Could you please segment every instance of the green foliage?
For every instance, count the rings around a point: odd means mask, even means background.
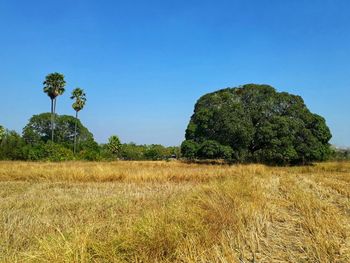
[[[113,135],[109,138],[107,146],[108,149],[111,154],[117,157],[120,153],[122,144],[121,146],[121,143],[119,137],[115,135]]]
[[[217,141],[211,140],[206,140],[201,144],[197,153],[198,157],[206,159],[217,159],[221,157],[221,146]]]
[[[278,93],[272,86],[249,84],[238,88],[228,88],[204,95],[196,103],[194,112],[186,131],[186,140],[181,147],[183,155],[188,158],[207,158],[212,159],[219,158],[232,159],[239,162],[255,161],[281,165],[303,163],[328,159],[331,152],[328,143],[331,137],[330,131],[322,117],[310,112],[305,105],[301,97],[285,93]],[[223,150],[222,146],[229,147]]]
[[[44,82],[43,83],[44,87],[43,90],[52,100],[56,98],[58,96],[63,94],[65,90],[64,88],[66,84],[65,80],[64,79],[64,75],[56,72],[57,73],[52,73],[47,75]]]
[[[77,112],[78,112],[84,108],[86,101],[86,95],[83,89],[79,88],[75,88],[72,92],[72,94],[70,98],[75,100],[72,105],[72,108]]]
[[[201,143],[202,144],[197,144],[196,142],[189,140],[187,140],[182,143],[181,148],[181,149],[183,156],[189,159],[199,158],[204,159],[221,159],[232,160],[233,156],[233,151],[231,147],[229,146],[222,145],[216,141],[214,140],[206,140]]]
[[[234,152],[230,146],[228,146],[220,145],[220,152],[219,154],[220,158],[227,160],[232,160],[233,158],[233,156]]]
[[[332,151],[332,159],[335,160],[350,160],[350,148],[333,148]]]
[[[49,141],[44,145],[43,150],[44,156],[44,160],[51,161],[65,161],[74,159],[74,156],[72,150],[68,149],[62,145],[55,143],[51,143],[53,142]]]
[[[145,159],[150,160],[160,160],[167,159],[171,157],[171,153],[169,149],[161,145],[157,144],[152,144],[147,147],[145,152],[144,155]]]
[[[62,145],[48,141],[47,143],[43,143],[35,145],[25,145],[22,150],[23,152],[23,156],[25,160],[36,161],[55,161],[53,162],[64,161],[73,160],[74,156],[72,150],[68,149]]]
[[[182,156],[189,159],[194,159],[196,156],[197,158],[197,153],[199,148],[199,144],[192,140],[185,140],[181,145],[181,152]]]
[[[79,143],[79,149],[78,153],[75,157],[76,159],[92,161],[96,161],[101,160],[101,147],[93,140],[88,140],[81,143]]]
[[[169,154],[170,152],[170,157],[173,158],[180,158],[181,156],[181,147],[177,146],[171,146],[167,147]]]
[[[5,128],[4,127],[0,125],[0,144],[5,134]]]
[[[63,161],[74,160],[74,156],[72,150],[67,148],[60,144],[50,142],[49,140],[47,143],[43,143],[34,145],[28,145],[30,144],[25,145],[22,149],[23,157],[25,160],[36,161],[55,161],[53,162]]]
[[[72,116],[62,115],[63,116],[56,115],[56,125],[55,129],[56,133],[56,139],[54,144],[49,144],[51,131],[51,113],[42,113],[44,114],[35,115],[31,118],[23,130],[23,138],[26,144],[23,149],[24,158],[28,160],[47,160],[58,161],[74,159],[72,154],[70,154],[73,148],[75,131],[75,123],[77,126],[77,132],[79,148],[78,155],[74,158],[78,159],[89,160],[96,160],[100,158],[100,150],[98,145],[94,140],[93,135],[89,132],[87,128],[83,126],[81,122]],[[58,152],[54,153],[55,148]]]
[[[122,146],[121,153],[121,157],[125,160],[141,160],[145,159],[144,152],[145,154],[145,146],[141,145],[137,145],[134,143],[130,143],[126,144],[123,144]]]
[[[41,114],[32,116],[28,123],[23,130],[23,137],[26,143],[33,145],[49,142],[50,138],[51,131],[50,124],[50,120],[51,116],[50,113],[43,113]],[[73,149],[76,119],[74,117],[66,115],[56,115],[55,142],[62,145],[67,148]],[[79,139],[79,149],[82,151],[88,149],[93,149],[98,150],[98,145],[94,140],[93,135],[89,132],[87,128],[83,126],[81,122],[78,119],[77,124],[77,135]]]
[[[24,159],[22,149],[25,144],[25,143],[19,134],[14,131],[4,131],[0,146],[0,159],[3,160],[20,160]]]
[[[31,144],[25,144],[22,149],[23,157],[24,160],[32,161],[36,161],[45,160],[47,156],[46,155],[44,149],[44,143],[40,143],[42,144],[29,145]]]
[[[121,144],[119,138],[116,136],[110,136],[108,144],[102,146],[101,155],[102,159],[114,159],[116,156],[125,160],[162,160],[178,156],[175,154],[179,154],[179,147],[165,147],[161,145],[154,144],[150,145],[138,145],[134,143]]]
[[[102,157],[100,151],[90,150],[86,149],[79,152],[78,156],[75,157],[76,159],[90,161],[98,161],[102,160]]]
[[[166,160],[172,158],[176,158],[180,157],[180,148],[178,147],[165,147],[161,145],[157,144],[147,145],[138,145],[134,143],[127,143],[129,144],[124,144],[122,145],[121,154],[121,158],[125,160]]]

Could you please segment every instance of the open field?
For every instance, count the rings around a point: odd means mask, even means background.
[[[306,167],[269,167],[261,165],[237,165],[233,166],[188,164],[177,162],[119,162],[105,163],[83,162],[49,163],[0,162],[0,262],[345,262],[350,262],[350,162],[318,164]]]

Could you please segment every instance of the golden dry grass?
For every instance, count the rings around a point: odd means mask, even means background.
[[[0,262],[7,262],[295,262],[350,262],[350,162],[326,163],[303,167],[269,167],[261,165],[212,165],[186,164],[179,162],[118,162],[104,163],[82,162],[51,163],[0,162]]]

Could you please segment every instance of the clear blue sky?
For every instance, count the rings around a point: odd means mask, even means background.
[[[87,106],[81,113],[82,122],[92,131],[99,142],[105,142],[110,135],[118,134],[123,142],[154,143],[177,146],[183,140],[185,129],[192,113],[194,104],[201,95],[218,89],[249,83],[263,83],[272,85],[279,90],[301,95],[311,111],[324,116],[333,133],[332,143],[341,146],[350,146],[350,1],[346,0],[218,0],[212,1],[200,0],[96,1],[67,1],[28,1],[0,0],[0,124],[20,132],[32,115],[51,110],[49,99],[42,91],[42,83],[46,74],[57,71],[65,74],[67,83],[67,93],[58,99],[58,114],[73,114],[70,104],[69,93],[76,86],[86,89],[88,99]]]

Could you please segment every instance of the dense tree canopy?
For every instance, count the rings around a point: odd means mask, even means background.
[[[322,117],[309,111],[301,97],[283,92],[279,93],[272,86],[249,84],[236,88],[228,88],[204,95],[197,102],[189,124],[186,131],[186,140],[182,145],[182,152],[184,156],[192,158],[222,158],[245,162],[252,161],[279,164],[292,164],[323,160],[327,158],[330,152],[329,143],[331,136],[330,131]]]
[[[4,129],[2,135],[2,137],[0,141],[0,160],[4,159],[5,160],[19,160],[23,159],[22,148],[24,146],[24,142],[20,135],[14,131],[10,131]]]
[[[79,149],[83,150],[86,148],[93,148],[98,146],[94,139],[92,134],[87,128],[83,126],[81,122],[75,118],[71,116],[65,115],[56,115],[55,120],[55,143],[60,144],[68,148],[73,149],[75,130],[75,125],[77,120],[77,135],[79,138]],[[43,113],[41,114],[32,116],[28,124],[24,127],[23,132],[23,138],[26,143],[34,145],[41,143],[46,143],[51,137],[51,113]]]

